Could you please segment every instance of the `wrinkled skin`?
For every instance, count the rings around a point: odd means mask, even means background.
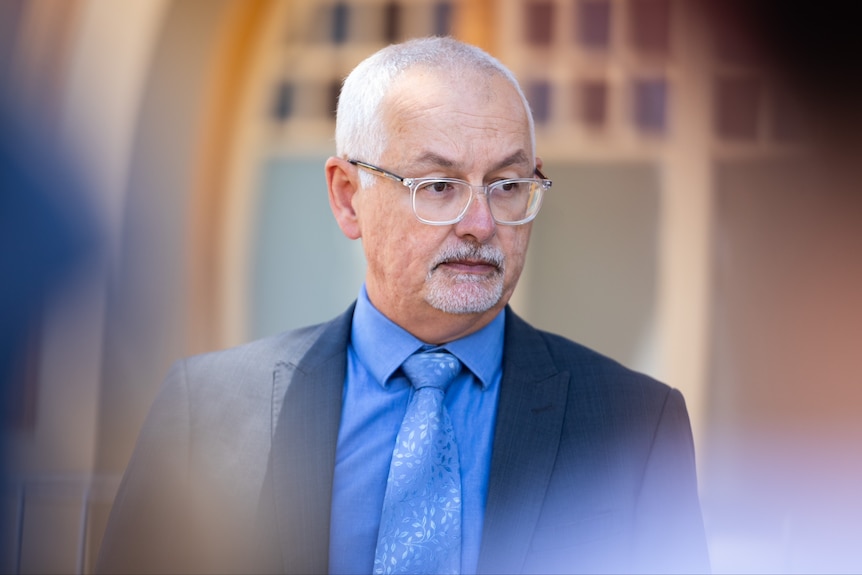
[[[450,226],[434,226],[421,223],[413,215],[408,188],[393,180],[375,176],[371,187],[362,188],[357,168],[341,158],[330,158],[325,165],[331,205],[342,232],[351,239],[362,239],[367,262],[366,286],[371,302],[390,319],[424,342],[439,344],[471,334],[489,323],[509,301],[522,271],[532,225],[504,226],[495,224],[483,195],[475,197],[464,219]],[[458,76],[419,68],[409,69],[397,80],[384,101],[384,123],[390,138],[378,166],[405,177],[449,177],[462,179],[476,185],[513,177],[530,177],[541,161],[534,157],[526,111],[515,89],[501,77],[470,73]],[[487,254],[502,256],[502,264],[488,259]]]

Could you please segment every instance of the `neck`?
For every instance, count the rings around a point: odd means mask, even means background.
[[[447,313],[428,306],[420,313],[399,314],[397,309],[389,309],[379,306],[371,299],[377,309],[390,320],[424,343],[434,345],[442,345],[465,337],[480,330],[489,324],[505,307],[506,302],[502,301],[489,310],[480,313],[460,314]]]
[[[404,328],[415,337],[426,343],[434,345],[442,345],[465,337],[480,330],[489,324],[502,309],[494,308],[494,310],[479,314],[459,315],[457,319],[412,329]]]

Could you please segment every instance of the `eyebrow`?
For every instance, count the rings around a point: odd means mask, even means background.
[[[419,166],[430,166],[451,169],[459,167],[457,162],[432,152],[426,152],[418,157],[415,162]],[[493,166],[491,172],[506,168],[515,165],[530,163],[527,155],[524,150],[519,150],[508,156]]]
[[[415,160],[415,164],[432,167],[453,168],[456,166],[456,162],[432,152],[425,152]]]
[[[524,150],[519,150],[512,154],[497,164],[492,171],[494,171],[512,166],[522,164],[531,164],[531,162]]]

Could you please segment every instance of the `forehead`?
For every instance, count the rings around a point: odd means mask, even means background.
[[[415,67],[404,72],[393,84],[382,104],[382,119],[388,142],[384,157],[406,161],[413,157],[425,156],[430,153],[445,157],[470,159],[475,156],[509,156],[518,151],[530,159],[533,155],[529,123],[522,99],[510,82],[500,74],[475,69],[452,71]]]

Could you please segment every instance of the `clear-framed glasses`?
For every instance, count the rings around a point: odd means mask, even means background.
[[[474,197],[474,190],[486,196],[491,214],[496,223],[504,225],[520,225],[532,221],[538,213],[541,205],[543,193],[552,186],[552,181],[546,178],[538,168],[535,169],[536,178],[518,178],[496,181],[486,185],[473,185],[463,180],[448,178],[405,178],[373,165],[350,158],[349,163],[399,182],[411,191],[413,212],[419,221],[432,225],[449,225],[457,223],[465,216]]]

